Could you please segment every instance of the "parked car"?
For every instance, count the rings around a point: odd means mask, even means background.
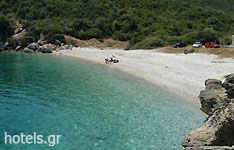
[[[216,42],[207,42],[205,45],[206,48],[220,48],[220,45],[215,43]]]
[[[202,43],[200,42],[196,42],[191,46],[194,48],[202,48]]]
[[[180,42],[179,42],[174,45],[171,46],[174,48],[182,47],[186,47],[186,45],[184,43]]]

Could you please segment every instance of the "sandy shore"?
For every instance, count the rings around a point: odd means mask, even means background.
[[[120,64],[107,64],[111,67],[116,68],[147,80],[148,81],[168,90],[178,95],[185,97],[190,100],[198,102],[198,98],[199,93],[204,87],[204,81],[209,78],[217,78],[222,79],[223,76],[229,73],[234,73],[234,59],[218,59],[216,55],[198,54],[197,53],[185,55],[186,54],[175,54],[161,53],[154,50],[137,50],[133,51],[115,50],[106,50],[83,48],[73,48],[73,50],[65,50],[54,53],[64,55],[73,56],[87,60],[106,65],[104,59],[109,58],[114,55],[120,60]]]

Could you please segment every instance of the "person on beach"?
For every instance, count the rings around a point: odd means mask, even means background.
[[[106,64],[108,64],[109,60],[110,59],[105,59]]]
[[[106,64],[111,63],[119,63],[119,60],[117,58],[116,60],[114,56],[114,59],[112,54],[112,57],[109,59],[105,59]]]

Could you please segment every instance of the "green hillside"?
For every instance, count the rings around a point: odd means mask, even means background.
[[[232,0],[176,0],[178,1],[185,2],[190,5],[192,6],[196,6],[204,9],[216,10],[219,11],[229,13],[234,15],[233,12],[234,14],[234,1]]]
[[[34,0],[2,0],[0,3],[0,9],[2,16],[12,16],[18,19],[24,25],[28,32],[28,35],[32,35],[38,38],[42,31],[49,38],[56,34],[60,33],[72,36],[84,40],[94,38],[101,40],[109,38],[125,41],[129,40],[130,42],[129,48],[150,48],[167,45],[170,45],[175,42],[180,41],[190,44],[196,41],[217,41],[221,38],[226,40],[227,42],[231,42],[228,38],[234,31],[234,20],[226,14],[210,10],[201,9],[193,7],[190,5],[170,0],[115,0],[40,0],[42,1]]]

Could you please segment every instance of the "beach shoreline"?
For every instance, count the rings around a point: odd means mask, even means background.
[[[217,78],[222,80],[225,75],[234,72],[234,68],[232,67],[234,63],[234,59],[228,58],[220,59],[215,55],[200,54],[196,53],[186,55],[184,54],[163,53],[156,50],[133,50],[129,51],[119,50],[112,50],[110,49],[106,50],[86,48],[74,48],[71,50],[61,50],[52,54],[61,54],[67,56],[71,56],[76,57],[80,59],[90,61],[96,63],[105,65],[111,68],[118,69],[120,70],[141,78],[151,83],[156,85],[161,88],[177,95],[184,98],[195,105],[199,105],[198,96],[201,90],[205,88],[204,81],[209,78]],[[111,57],[113,54],[116,58],[120,60],[120,63],[114,64],[105,64],[105,59]]]

